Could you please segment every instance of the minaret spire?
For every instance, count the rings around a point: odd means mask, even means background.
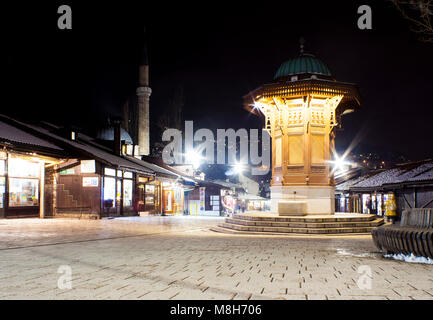
[[[143,45],[140,59],[139,70],[139,85],[136,91],[138,101],[137,106],[137,126],[138,146],[139,144],[140,155],[150,155],[150,133],[149,112],[149,108],[150,96],[152,91],[150,87],[149,80],[149,65],[146,36],[144,38]]]

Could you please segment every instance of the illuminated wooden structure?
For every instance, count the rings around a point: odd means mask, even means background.
[[[272,170],[271,193],[271,210],[283,214],[303,215],[308,214],[334,214],[334,181],[329,161],[332,157],[332,151],[334,147],[335,128],[341,125],[340,119],[343,114],[350,113],[360,107],[360,99],[358,89],[354,84],[337,82],[325,64],[312,55],[303,53],[301,48],[301,53],[297,58],[289,60],[282,64],[278,70],[273,81],[254,90],[244,97],[244,107],[253,113],[264,116],[266,129],[272,138]]]

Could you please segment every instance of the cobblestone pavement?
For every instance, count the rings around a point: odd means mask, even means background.
[[[247,236],[216,233],[208,230],[209,226],[214,225],[220,220],[212,218],[143,217],[93,221],[79,220],[40,220],[36,219],[0,220],[0,299],[433,299],[433,265],[407,263],[383,258],[377,253],[370,236]],[[71,289],[58,289],[58,283],[63,284],[66,274],[57,272],[64,270],[70,266],[72,272]]]

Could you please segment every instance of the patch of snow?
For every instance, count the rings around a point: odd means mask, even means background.
[[[398,254],[385,254],[384,257],[386,258],[390,258],[396,260],[408,262],[412,263],[416,263],[433,264],[433,259],[428,258],[420,256],[415,256],[412,252],[410,255]]]
[[[371,257],[374,256],[370,253],[360,253],[358,254],[349,252],[343,249],[337,249],[337,252],[335,252],[339,255],[349,256],[358,257]]]

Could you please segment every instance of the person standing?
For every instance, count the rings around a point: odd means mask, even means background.
[[[394,224],[396,216],[396,209],[397,209],[395,197],[393,193],[389,193],[387,201],[385,203],[385,210],[386,208],[385,214],[387,218],[387,221],[392,223],[393,224]]]

